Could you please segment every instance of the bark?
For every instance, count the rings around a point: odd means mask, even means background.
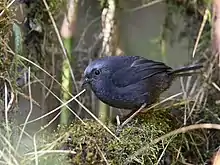
[[[117,3],[116,5],[117,0],[108,0],[107,2],[107,6],[109,7],[103,9],[101,17],[102,29],[103,40],[102,41],[102,48],[99,55],[100,57],[103,56],[110,56],[118,54],[121,52],[119,48],[118,49],[119,40],[118,29],[117,10]],[[102,121],[106,121],[107,117],[109,116],[108,113],[111,115],[112,114],[112,110],[110,110],[109,106],[105,104],[100,101],[99,104],[99,116]]]

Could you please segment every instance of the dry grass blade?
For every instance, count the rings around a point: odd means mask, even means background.
[[[35,66],[39,69],[41,70],[45,73],[51,78],[60,86],[62,87],[60,83],[59,83],[57,79],[56,79],[49,73],[44,69],[35,63],[28,59],[20,55],[16,54],[16,56],[26,61]],[[50,89],[45,86],[40,80],[39,83],[43,85],[47,90],[51,92],[51,95],[52,93],[54,97],[55,95],[55,98],[59,100],[62,104],[64,104],[62,100],[51,91],[50,90]],[[83,120],[73,111],[69,108],[69,106],[66,107],[81,121]],[[8,51],[14,55],[15,55],[15,54],[10,47],[6,44],[8,49],[10,50]],[[75,97],[68,91],[66,91],[66,89],[62,89],[65,90],[71,97]]]
[[[37,154],[38,154],[42,156],[46,154],[56,153],[63,154],[76,154],[76,152],[75,151],[63,150],[47,150],[43,151],[38,151]],[[33,155],[36,153],[32,152],[30,153],[25,154],[28,156],[29,155]]]
[[[104,154],[101,150],[99,146],[96,144],[96,146],[101,155],[104,160],[106,164],[106,165],[110,165],[109,164]]]
[[[103,125],[103,129],[104,128],[114,137],[118,140],[120,141],[120,140],[110,129],[97,118],[93,113],[89,111],[90,110],[86,108],[81,102],[76,99],[75,100],[89,115],[91,115],[102,127]]]
[[[3,153],[3,151],[0,150],[0,154],[3,159],[5,161],[5,164],[7,164],[7,165],[19,165],[19,163],[16,161],[15,157],[14,159],[12,159],[12,157],[9,157],[8,153],[7,155]],[[11,156],[13,156],[11,155]],[[13,161],[12,161],[13,160]]]
[[[164,99],[158,103],[154,104],[142,112],[146,112],[149,111],[149,110],[154,108],[158,106],[158,105],[162,105],[161,104],[166,102],[181,95],[184,93],[181,92],[179,93],[178,93],[169,97],[165,99]]]
[[[18,164],[17,159],[16,161],[16,157],[20,157],[20,156],[15,150],[8,138],[4,136],[1,133],[0,136],[0,141],[2,141],[2,143],[7,145],[7,147],[3,149],[0,150],[0,157],[3,158],[4,161],[8,163],[6,164]]]
[[[153,1],[152,1],[146,4],[144,4],[139,7],[138,7],[131,9],[127,10],[127,12],[134,12],[138,10],[140,10],[144,8],[149,7],[158,3],[160,3],[166,0],[155,0]]]
[[[48,12],[50,18],[54,27],[54,29],[57,35],[58,39],[59,42],[62,48],[63,53],[64,53],[66,60],[67,58],[68,65],[70,68],[70,73],[72,77],[73,81],[74,84],[76,89],[77,93],[79,93],[78,87],[76,82],[75,77],[71,68],[71,65],[69,59],[68,61],[68,57],[67,52],[65,48],[61,37],[58,29],[56,25],[56,23],[51,13],[48,5],[46,1],[47,0],[43,0],[45,6]]]
[[[148,147],[151,145],[158,143],[158,142],[166,139],[172,136],[174,136],[181,133],[185,133],[192,130],[201,129],[213,129],[220,130],[220,124],[215,124],[207,123],[203,124],[198,124],[186,126],[175,130],[168,133],[152,141],[149,145],[142,148],[136,151],[134,154],[127,158],[128,161],[126,162],[128,163],[137,156],[144,152],[144,151],[148,149],[146,148]]]
[[[22,129],[18,140],[17,145],[15,150],[17,151],[20,145],[21,140],[26,126],[29,119],[32,113],[33,109],[32,96],[31,87],[30,83],[31,85],[31,81],[30,79],[31,75],[30,73],[31,71],[29,66],[28,73],[28,87],[30,102],[29,106],[30,104],[30,106],[28,114],[26,118]]]
[[[8,149],[10,149],[11,152],[12,150],[11,155],[12,154],[11,156],[13,156],[14,153],[15,156],[19,157],[19,155],[15,150],[8,138],[7,138],[1,134],[0,135],[0,139],[1,137],[0,141],[1,141],[5,144],[7,145]],[[12,153],[13,152],[13,154]]]
[[[146,107],[146,103],[144,104],[136,111],[128,118],[118,127],[121,129],[130,121],[141,111]]]
[[[71,98],[71,99],[66,102],[62,104],[56,108],[45,114],[37,118],[27,122],[26,124],[29,124],[37,121],[48,116],[49,115],[59,110],[61,110],[59,109],[63,106],[65,106],[74,100],[79,96],[86,91],[85,89],[79,93],[75,96]],[[79,118],[82,123],[85,124],[81,118]],[[23,125],[25,124],[21,124],[21,126]]]
[[[169,144],[172,140],[171,138],[164,148],[159,158],[158,159],[157,163],[155,164],[158,165],[159,165],[161,160],[165,153],[167,148],[168,148]]]
[[[203,17],[203,21],[200,28],[196,41],[196,43],[195,43],[192,55],[193,59],[195,56],[195,55],[199,42],[201,36],[206,23],[208,19],[208,17],[210,14],[209,10],[207,9],[206,8],[205,13]]]
[[[12,0],[7,6],[6,9],[5,9],[1,11],[0,16],[0,17],[4,14],[5,10],[7,10],[11,5],[12,7],[12,5],[15,1],[16,0]]]
[[[220,151],[219,150],[215,153],[212,163],[212,165],[220,165]]]

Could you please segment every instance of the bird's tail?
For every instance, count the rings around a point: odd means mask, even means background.
[[[192,73],[197,73],[199,72],[195,72],[198,70],[204,67],[203,66],[202,64],[193,64],[191,65],[186,66],[176,69],[175,69],[169,72],[170,75],[181,76],[188,76],[194,74]]]

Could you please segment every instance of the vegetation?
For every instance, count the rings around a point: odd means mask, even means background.
[[[124,0],[100,0],[92,2],[88,1],[64,0],[19,0],[10,2],[3,0],[0,4],[0,103],[1,112],[0,139],[0,164],[118,164],[216,164],[214,157],[218,157],[220,120],[219,103],[220,98],[219,77],[219,50],[220,40],[219,31],[220,5],[218,0],[140,0],[132,1],[133,5]],[[101,105],[91,92],[80,91],[81,79],[84,69],[89,61],[101,56],[112,55],[122,55],[123,51],[120,44],[120,14],[128,14],[141,10],[148,10],[148,7],[163,3],[166,8],[166,13],[163,25],[155,43],[161,49],[161,54],[165,55],[167,47],[182,40],[188,40],[188,47],[191,57],[191,61],[205,62],[205,68],[202,74],[194,77],[190,77],[181,81],[183,92],[163,100],[139,115],[130,122],[126,126],[118,135],[117,124],[111,119],[115,116],[109,112],[106,107]],[[40,128],[35,131],[28,129],[31,125],[41,120]],[[20,104],[22,99],[28,100],[28,111],[24,110]],[[26,116],[20,124],[17,118],[20,113]],[[40,110],[40,116],[34,116],[36,109]],[[86,18],[78,19],[87,11]],[[94,35],[88,37],[89,31],[94,31]],[[92,40],[91,45],[87,45],[86,40]],[[97,17],[89,22],[89,17]],[[183,23],[179,27],[180,17]],[[80,25],[85,23],[85,27]]]

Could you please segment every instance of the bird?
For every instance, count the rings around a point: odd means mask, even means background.
[[[165,91],[171,86],[174,79],[179,76],[188,76],[192,74],[191,71],[196,71],[202,68],[204,66],[198,63],[189,65],[174,69],[162,62],[158,61],[151,60],[140,56],[128,56],[125,55],[121,56],[107,56],[97,59],[93,61],[88,65],[84,71],[82,87],[85,88],[88,86],[94,93],[97,97],[100,100],[109,106],[121,109],[135,110],[139,109],[142,105],[149,106],[158,101],[161,94]]]

